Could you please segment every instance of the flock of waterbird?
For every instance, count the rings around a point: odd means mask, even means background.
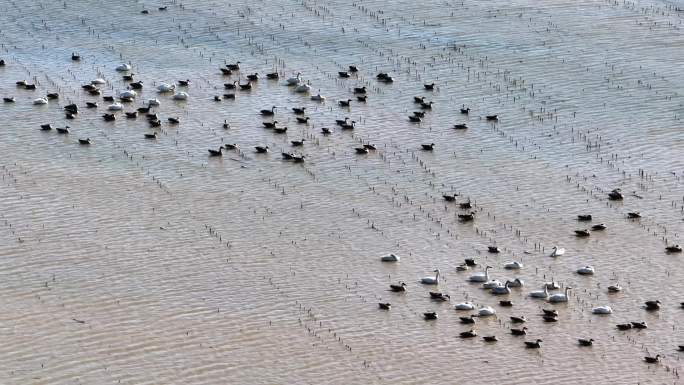
[[[124,63],[114,67],[128,84],[127,88],[116,96],[103,96],[100,86],[107,83],[103,78],[97,78],[80,87],[91,96],[102,96],[107,112],[101,115],[104,121],[113,121],[122,116],[130,121],[144,115],[153,131],[142,135],[147,140],[157,139],[162,122],[158,111],[163,103],[157,98],[145,100],[140,108],[129,107],[138,97],[138,91],[144,88],[143,82],[135,80],[131,64]],[[503,282],[490,276],[489,271],[493,266],[486,265],[482,271],[469,276],[466,281],[472,284],[478,284],[495,296],[504,296],[524,287],[526,282],[519,278],[509,279]],[[565,287],[563,292],[551,293],[562,288],[556,281],[543,283],[541,290],[529,291],[528,298],[554,304],[568,302],[570,287]],[[243,83],[239,80],[224,83],[225,94],[213,96],[213,102],[236,99],[236,92],[248,92],[252,90],[252,84],[260,80],[260,75],[256,72],[245,76],[247,82]],[[453,306],[459,312],[472,311],[469,315],[459,317],[461,324],[476,324],[476,318],[497,316],[496,310],[490,306],[477,306],[470,302],[462,302]],[[181,101],[188,100],[190,96],[185,90],[193,83],[189,78],[172,84],[161,83],[155,87],[159,95],[171,95],[172,100]],[[279,106],[274,106],[257,112],[263,119],[263,128],[272,130],[274,134],[284,134],[288,128],[279,124],[277,117]],[[433,103],[422,96],[415,96],[412,102],[419,107],[408,118],[409,122],[418,123],[432,110]],[[283,84],[294,89],[296,93],[309,95],[313,88],[303,80],[301,72],[286,79]],[[337,102],[340,108],[349,108],[353,102],[365,103],[369,100],[367,86],[353,88],[352,92],[355,99],[344,99]],[[65,120],[77,119],[80,109],[97,110],[101,106],[94,100],[80,107],[76,103],[64,106]],[[469,211],[474,205],[469,200],[457,204],[465,212],[456,215],[461,222],[475,221],[476,211]],[[236,143],[222,145],[216,149],[207,149],[210,157],[221,157],[224,150],[241,152],[241,147]],[[298,124],[309,124],[311,117],[306,115],[306,107],[290,107]],[[219,68],[221,77],[229,77],[241,72],[241,61]],[[590,229],[575,229],[576,237],[590,237],[592,232],[606,230],[606,224],[593,224]],[[645,321],[633,321],[615,325],[618,330],[644,329],[648,327]],[[558,322],[559,310],[542,308],[540,315],[545,322]],[[33,100],[33,105],[45,105],[60,98],[59,93],[48,93]],[[423,285],[439,285],[441,271],[435,268],[435,275],[421,278],[418,282]],[[304,162],[307,155],[282,150],[282,159],[297,162]],[[54,130],[59,134],[70,134],[69,126],[57,127],[50,122],[39,126],[42,131]],[[348,117],[334,121],[341,130],[354,130],[356,122]],[[457,272],[465,272],[479,265],[474,259],[468,258],[455,268]],[[437,291],[429,291],[429,300],[444,302],[452,300],[449,294]],[[643,308],[647,311],[658,311],[663,304],[658,299],[645,302]],[[400,294],[407,291],[408,284],[401,281],[390,285],[390,291]],[[347,70],[338,72],[339,78],[349,78],[359,71],[358,66],[350,65]],[[15,82],[19,89],[35,91],[38,86],[23,79]],[[366,154],[377,149],[371,142],[354,149],[357,154]],[[610,306],[598,306],[591,309],[593,314],[605,315],[614,313]],[[608,200],[620,201],[625,198],[620,188],[608,192]],[[516,271],[524,267],[522,262],[512,261],[503,265],[505,270]],[[591,266],[581,266],[575,272],[579,275],[594,275],[595,269]],[[382,72],[375,77],[378,82],[391,83],[395,81],[390,74]],[[524,341],[524,347],[531,349],[539,349],[543,340],[539,338],[532,341]],[[528,332],[528,327],[516,328],[510,327],[510,334],[514,336],[525,336]],[[402,259],[394,253],[381,257],[381,262],[396,263]],[[524,324],[529,319],[522,315],[510,317],[510,324]],[[592,346],[596,340],[592,338],[585,337],[577,339],[579,346]],[[554,247],[548,257],[561,257],[566,252],[564,248]],[[479,334],[473,329],[459,333],[461,338],[475,338]],[[623,290],[617,282],[607,286],[608,293],[617,293]],[[683,249],[678,245],[668,245],[665,251],[669,253],[680,253]],[[425,320],[438,320],[438,312],[426,312],[422,314]],[[266,80],[279,81],[281,75],[277,72],[266,73]],[[456,202],[458,194],[444,194],[443,198],[447,203]],[[433,151],[436,143],[423,143],[419,149],[423,151]],[[266,153],[270,150],[268,145],[254,146],[255,153]],[[660,355],[643,357],[646,363],[656,363],[660,361]],[[310,95],[310,101],[325,102],[327,98],[320,94]],[[594,219],[588,214],[577,215],[578,222],[589,222]],[[513,301],[501,299],[497,304],[502,307],[514,307]],[[179,117],[168,117],[165,124],[176,125],[181,123]],[[499,341],[495,335],[482,336],[483,341],[493,343]],[[438,86],[434,83],[423,84],[423,91],[433,91]],[[378,307],[383,310],[391,310],[392,304],[388,302],[379,302]],[[292,147],[302,147],[306,141],[302,139],[290,141]],[[77,139],[80,145],[94,144],[89,137]],[[321,135],[330,135],[335,130],[325,126],[321,128]],[[452,128],[456,130],[468,129],[466,123],[455,123]],[[636,220],[642,216],[637,212],[629,212],[626,217]],[[488,246],[488,253],[498,253],[502,252],[497,246]],[[493,122],[498,121],[498,115],[486,115],[485,120]],[[16,103],[15,96],[6,96],[3,103]],[[466,115],[470,113],[470,108],[462,106],[459,113]],[[73,52],[71,60],[80,61],[81,57]],[[232,126],[224,120],[223,129],[229,130]],[[0,58],[0,67],[7,66],[6,61]],[[679,345],[678,349],[684,352],[684,345]],[[684,301],[679,305],[684,308]]]

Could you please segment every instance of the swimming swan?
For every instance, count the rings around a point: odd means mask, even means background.
[[[470,282],[485,282],[489,281],[489,277],[488,270],[492,267],[490,266],[486,266],[485,269],[484,273],[477,273],[469,277],[468,280]]]
[[[548,301],[552,303],[567,302],[568,302],[568,291],[573,288],[567,286],[564,293],[558,293],[553,295],[549,297]]]
[[[441,270],[437,269],[433,271],[436,273],[435,277],[424,277],[421,279],[421,283],[424,284],[429,284],[431,285],[438,284],[439,274],[440,276],[440,271]]]
[[[558,257],[564,255],[565,251],[565,249],[563,248],[559,248],[555,246],[554,246],[550,255],[550,257]]]

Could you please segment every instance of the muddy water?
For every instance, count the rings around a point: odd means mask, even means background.
[[[682,303],[682,255],[664,253],[667,244],[681,243],[683,193],[682,122],[682,13],[670,2],[393,2],[254,2],[188,1],[163,5],[130,1],[98,3],[70,0],[66,2],[17,1],[0,3],[0,41],[7,66],[0,68],[0,95],[16,97],[16,104],[0,104],[0,209],[0,336],[0,383],[347,384],[494,382],[521,383],[679,383]],[[83,92],[80,86],[100,76],[104,95],[115,95],[128,85],[113,68],[128,61],[145,87],[127,112],[153,97],[162,101],[156,110],[164,121],[157,140],[145,140],[142,134],[154,132],[143,118],[103,122],[107,102]],[[498,335],[497,344],[457,337],[471,326],[460,324],[453,304],[465,301],[494,307],[498,317],[477,319],[474,329],[481,335]],[[521,278],[526,285],[506,296],[494,296],[466,279],[487,264],[495,279]],[[526,297],[550,279],[572,288],[568,304],[553,305]],[[189,100],[180,102],[156,93],[156,84],[190,78]],[[222,87],[257,71],[261,77],[251,91],[235,91],[235,100],[212,101],[213,96],[231,92]],[[282,84],[297,73],[327,100],[318,103]],[[435,102],[420,124],[408,122],[417,95]],[[263,128],[259,110],[273,107],[286,135]],[[527,337],[510,336],[510,315],[527,316]],[[338,100],[354,99],[353,87],[368,86],[368,102],[339,107]],[[460,223],[458,203],[472,200],[475,221]],[[605,222],[608,230],[577,239],[574,230]],[[210,158],[206,149],[237,142],[241,149]],[[647,321],[648,330],[620,332],[616,323]],[[418,283],[437,267],[443,272],[438,288]],[[65,121],[62,106],[73,102],[82,107],[77,119]],[[555,307],[560,313],[557,323],[543,323],[540,309]],[[38,130],[43,123],[71,127],[69,136]],[[283,162],[280,152],[305,153],[305,163]],[[218,67],[240,60],[242,70],[223,77]],[[306,107],[309,124],[297,124],[291,107]],[[61,99],[37,107],[32,100],[56,91]],[[393,251],[403,258],[399,264],[380,264],[379,257]],[[357,122],[354,131],[342,131],[334,122],[349,117]],[[428,291],[449,292],[451,302],[431,302]],[[659,312],[645,312],[642,302],[658,299],[664,304]],[[396,82],[387,85],[374,80],[379,71],[391,72]],[[461,273],[455,268],[470,256],[480,266]],[[38,84],[36,91],[18,89],[14,83],[22,78]],[[336,72],[357,64],[359,73],[342,80]],[[406,294],[388,292],[389,283],[407,282]],[[608,201],[607,192],[621,187],[625,201]],[[574,270],[590,263],[596,275],[579,277]],[[555,244],[568,250],[560,259],[547,257]],[[370,142],[378,149],[360,156],[354,148]],[[610,305],[613,315],[596,316],[592,307]],[[543,338],[541,350],[525,349],[523,342]],[[662,364],[646,365],[643,356],[661,354]],[[516,260],[525,264],[520,271],[504,270],[504,264]],[[576,338],[594,338],[593,348],[579,348]],[[440,319],[426,323],[421,314],[436,310]],[[593,214],[592,224],[576,222],[577,214]],[[608,295],[606,287],[618,282],[625,290]],[[391,311],[378,311],[376,302],[392,302]],[[255,154],[255,145],[269,145],[271,153]],[[85,110],[85,101],[100,101],[98,110]],[[515,303],[511,309],[497,306],[505,297]],[[445,202],[441,195],[459,193],[456,202]],[[278,71],[279,81],[265,80],[265,73]],[[305,138],[304,147],[292,148],[289,141]],[[642,214],[640,220],[627,220],[628,211]],[[166,124],[167,117],[180,117],[180,125]],[[467,123],[468,130],[451,130],[455,123]],[[419,150],[426,143],[436,143],[433,152]],[[91,138],[91,146],[80,146],[77,138]],[[491,244],[503,250],[498,254],[486,253]],[[425,91],[422,84],[434,82],[437,90]],[[82,55],[81,62],[70,61],[72,51]],[[470,115],[459,114],[462,104],[471,108]],[[498,123],[484,119],[498,113]],[[322,136],[321,126],[335,130]]]

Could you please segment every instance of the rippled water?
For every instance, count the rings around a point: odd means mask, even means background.
[[[681,119],[684,58],[681,3],[654,1],[620,2],[422,2],[263,1],[227,3],[213,0],[159,3],[70,1],[5,1],[0,4],[1,96],[16,96],[16,104],[0,104],[0,224],[0,383],[255,384],[394,384],[478,382],[521,383],[680,383],[683,302],[682,255],[664,253],[665,244],[681,243],[684,197]],[[128,61],[145,87],[128,111],[157,96],[161,120],[178,115],[181,125],[162,124],[157,141],[142,139],[151,130],[144,118],[103,122],[106,101],[95,111],[82,108],[76,120],[65,121],[62,106],[99,100],[79,87],[97,77],[105,78],[104,95],[115,95],[128,85],[113,68]],[[492,267],[491,276],[501,279],[520,277],[526,285],[507,296],[515,307],[499,307],[499,298],[465,281],[474,271],[455,271],[467,256]],[[476,321],[478,334],[499,336],[496,345],[457,336],[471,327],[460,324],[453,304],[467,300],[496,308],[499,317]],[[550,279],[573,287],[568,304],[552,305],[526,297]],[[236,91],[236,100],[211,101],[229,83],[258,71],[262,76],[252,91]],[[438,289],[451,295],[451,303],[433,302],[419,280],[438,267],[443,274]],[[187,103],[155,93],[156,84],[190,78]],[[320,104],[282,84],[297,72],[328,100]],[[574,218],[588,212],[609,228],[588,238],[576,238],[573,230],[590,227]],[[442,200],[445,193],[460,193],[457,202],[473,201],[477,214],[474,222],[458,222],[459,205]],[[262,127],[258,110],[279,106],[275,119],[290,129],[281,136]],[[408,122],[417,95],[435,104],[421,124]],[[528,337],[511,337],[509,315],[527,316]],[[337,100],[354,99],[352,88],[368,86],[368,103],[339,108]],[[238,143],[242,150],[211,159],[206,151],[224,143]],[[279,153],[297,150],[308,157],[302,165],[283,161]],[[645,320],[647,330],[620,332],[614,324]],[[559,323],[543,323],[539,309],[554,307],[560,312]],[[38,130],[43,123],[72,127],[69,136]],[[241,73],[223,77],[217,67],[240,60]],[[306,106],[310,124],[298,124],[289,109]],[[341,131],[333,122],[348,116],[358,122],[354,131]],[[56,91],[61,99],[36,107],[32,99]],[[388,284],[406,280],[409,290],[403,295],[388,292]],[[607,201],[607,191],[620,187],[626,194],[624,202]],[[392,251],[403,257],[399,264],[381,264],[378,258]],[[394,84],[377,83],[374,76],[382,70],[394,74]],[[614,315],[592,316],[591,307],[610,304]],[[597,269],[594,277],[578,276],[574,270],[589,263]],[[645,312],[643,301],[661,299],[662,311]],[[21,78],[39,84],[35,92],[14,87]],[[379,149],[364,156],[354,152],[363,143],[373,143]],[[337,74],[354,63],[361,71],[343,80]],[[522,340],[544,339],[540,350],[525,349]],[[547,257],[554,244],[567,248],[565,257]],[[518,273],[502,268],[513,259],[526,265]],[[659,366],[643,363],[643,355],[662,355]],[[625,290],[609,296],[605,287],[618,281]],[[576,338],[595,338],[592,348],[579,348]],[[254,145],[270,145],[270,154],[254,154]],[[425,311],[437,311],[438,321],[423,321]],[[280,81],[265,80],[264,73],[279,71]],[[392,311],[378,311],[379,301],[393,303]],[[434,152],[420,151],[420,144],[435,142]],[[304,147],[291,148],[290,140],[306,138]],[[468,123],[468,131],[450,130],[454,123]],[[625,218],[632,210],[642,213],[640,221]],[[489,245],[500,246],[502,254],[487,254]],[[426,92],[421,84],[434,82],[438,90]],[[88,137],[93,145],[79,147],[77,139]],[[322,136],[320,127],[336,128],[332,135]],[[472,108],[468,116],[458,113],[462,104]],[[485,121],[489,114],[499,114],[499,123]],[[70,61],[72,51],[82,55],[81,62]]]

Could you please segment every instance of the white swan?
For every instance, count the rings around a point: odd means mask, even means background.
[[[472,303],[468,302],[463,302],[465,303],[461,303],[457,304],[454,306],[455,310],[462,310],[467,311],[474,310],[475,308],[475,307]]]
[[[123,72],[129,71],[132,69],[131,65],[125,63],[115,67],[116,71]]]
[[[388,254],[390,255],[383,256],[381,257],[381,261],[384,262],[398,262],[400,261],[400,257],[394,254]]]
[[[488,306],[486,307],[480,308],[478,311],[478,315],[481,317],[485,317],[495,315],[496,313],[496,311],[492,308]]]
[[[522,262],[514,261],[506,264],[504,266],[505,269],[513,270],[517,270],[522,268],[523,266]]]
[[[176,87],[174,83],[174,85],[171,85],[167,83],[161,83],[157,88],[157,90],[161,93],[170,92],[174,91]]]
[[[109,105],[107,109],[111,111],[119,111],[124,109],[123,105],[119,103],[116,103]]]
[[[314,101],[318,101],[322,102],[326,100],[327,99],[323,96],[319,94],[313,96],[311,96],[311,100]]]
[[[300,93],[307,93],[311,91],[312,89],[312,87],[306,84],[302,84],[304,85],[300,85],[295,88],[295,92]]]
[[[156,99],[148,99],[147,103],[149,107],[150,106],[160,106],[160,104],[161,104],[159,100],[155,98]]]
[[[593,267],[591,266],[586,266],[579,268],[577,271],[578,274],[583,275],[593,275],[595,271]]]
[[[120,98],[134,98],[137,96],[137,92],[133,90],[128,90],[121,92],[119,95]]]
[[[559,248],[555,246],[554,246],[550,255],[550,257],[558,257],[564,255],[565,251],[565,249],[563,248]]]
[[[567,286],[564,293],[558,293],[553,295],[549,297],[548,301],[554,303],[564,302],[568,302],[568,291],[572,288]]]
[[[538,298],[547,299],[549,294],[548,291],[547,285],[544,285],[544,286],[543,290],[539,291],[533,291],[529,293],[529,297],[534,298]]]
[[[612,314],[613,312],[612,308],[609,306],[600,306],[592,309],[592,313],[595,314]]]
[[[438,284],[439,274],[440,276],[440,271],[441,270],[437,269],[433,271],[436,273],[435,277],[424,277],[421,279],[421,283],[424,284],[429,284],[431,285]]]
[[[523,287],[524,285],[524,281],[518,278],[513,279],[515,280],[510,281],[509,286],[509,287],[513,288],[514,287]]]
[[[104,79],[100,78],[97,78],[93,80],[92,79],[91,84],[96,85],[101,85],[106,84],[106,81]]]
[[[511,292],[510,287],[509,289],[510,283],[510,281],[506,281],[505,285],[492,288],[490,293],[497,295],[501,295],[510,294]]]
[[[301,73],[297,73],[297,75],[296,77],[292,77],[286,80],[286,84],[289,86],[294,85],[298,85],[301,81]]]
[[[490,266],[486,266],[484,272],[478,273],[471,275],[468,279],[469,282],[485,282],[489,281],[489,277],[488,270],[492,267]]]
[[[173,99],[176,100],[187,100],[189,97],[188,93],[184,92],[178,92],[173,95]]]
[[[43,97],[35,99],[33,101],[34,106],[35,105],[43,105],[48,104],[48,100],[46,97]]]
[[[497,287],[501,287],[504,285],[498,280],[490,280],[482,285],[483,288],[486,289],[492,289]]]

